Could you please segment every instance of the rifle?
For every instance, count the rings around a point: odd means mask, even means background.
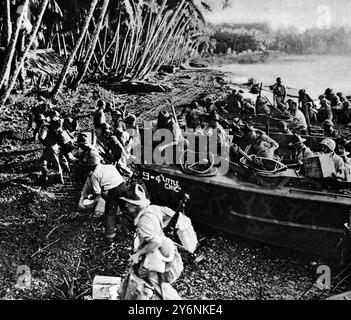
[[[176,230],[176,224],[177,224],[180,213],[183,213],[184,215],[186,205],[190,199],[190,198],[189,194],[184,194],[184,196],[182,200],[180,200],[178,207],[176,210],[176,212],[172,217],[167,225],[164,229],[164,231],[165,235],[173,240],[174,238],[177,239]]]

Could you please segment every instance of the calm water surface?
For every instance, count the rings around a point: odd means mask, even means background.
[[[289,87],[298,89],[305,88],[315,99],[329,87],[334,89],[336,92],[340,91],[345,93],[345,95],[351,95],[351,57],[347,56],[306,56],[302,57],[287,57],[274,61],[262,64],[232,64],[212,67],[215,69],[230,73],[229,77],[233,82],[244,83],[252,76],[258,82],[263,82],[264,85],[270,85],[274,84],[277,77],[281,77],[283,82]]]

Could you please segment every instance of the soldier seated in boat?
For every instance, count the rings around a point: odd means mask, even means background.
[[[330,102],[332,102],[332,101],[334,94],[333,90],[334,89],[328,88],[326,89],[324,94],[325,98],[326,99]]]
[[[334,178],[344,179],[345,177],[345,164],[342,158],[336,154],[335,149],[336,149],[336,145],[335,141],[330,138],[325,138],[321,143],[322,149],[322,153],[325,154],[330,154],[333,160],[336,174]]]
[[[351,181],[351,161],[349,157],[350,153],[351,152],[346,151],[344,146],[343,146],[340,144],[338,144],[335,151],[337,155],[341,157],[344,162],[345,168],[345,180],[349,182]]]
[[[292,161],[298,165],[300,170],[300,174],[304,174],[304,167],[303,167],[305,159],[314,156],[314,152],[303,143],[307,141],[299,135],[294,134],[293,141],[288,145],[292,148],[293,152],[293,157]]]
[[[245,93],[241,90],[238,91],[234,89],[230,95],[228,96],[227,101],[226,110],[230,113],[234,114],[238,114],[241,112],[242,108],[241,101],[243,97],[242,94]]]
[[[324,131],[324,136],[327,137],[334,138],[338,138],[339,136],[339,135],[335,129],[334,130],[334,125],[333,121],[329,120],[325,120],[323,123]]]
[[[341,102],[341,103],[345,103],[343,102],[347,101],[346,97],[344,96],[342,92],[337,92],[336,94]]]
[[[199,104],[195,101],[193,101],[190,105],[190,109],[186,114],[185,116],[186,124],[188,130],[192,130],[194,133],[198,133],[203,134],[203,118],[208,115],[208,114],[200,110],[200,108]]]
[[[318,122],[323,122],[326,120],[333,120],[333,115],[330,103],[327,99],[323,98],[321,99],[320,100],[320,107],[317,116]]]
[[[288,125],[289,129],[291,130],[298,131],[302,131],[306,132],[308,127],[307,124],[306,119],[304,115],[301,110],[299,110],[296,102],[290,99],[287,101],[290,108],[289,109],[290,114],[291,112],[292,118],[292,123]]]
[[[274,159],[274,152],[279,148],[279,144],[274,140],[264,133],[264,132],[246,124],[243,130],[245,136],[243,137],[248,144],[250,148],[249,149],[249,154],[253,154],[259,157],[263,157],[271,159]]]
[[[258,115],[270,115],[271,111],[271,109],[268,104],[268,102],[265,98],[261,97],[258,96],[256,102],[256,111]]]
[[[254,104],[252,100],[248,98],[240,100],[239,101],[241,102],[242,106],[242,115],[246,115],[255,116],[256,114],[256,109]]]
[[[163,152],[165,149],[170,148],[174,146],[179,150],[183,150],[185,146],[189,144],[188,140],[184,138],[180,127],[176,120],[172,117],[168,111],[164,110],[163,110],[159,112],[159,113],[157,121],[157,126],[156,130],[161,129],[166,129],[173,133],[173,141],[167,144],[158,147],[158,152]]]
[[[229,138],[227,134],[224,129],[219,122],[220,118],[218,114],[215,112],[211,112],[208,116],[208,124],[207,128],[204,129],[206,135],[212,136],[215,132],[216,136],[217,146],[217,150],[218,152],[218,147],[220,148],[224,148],[226,151],[229,147]]]
[[[310,95],[306,93],[305,89],[300,89],[299,92],[298,106],[299,108],[303,113],[306,119],[307,123],[307,124],[310,128],[311,123],[316,123],[317,121],[316,116],[315,105],[313,100],[310,96]]]
[[[339,110],[338,115],[338,123],[343,124],[347,124],[351,122],[351,105],[349,101],[344,101],[343,104],[343,106],[341,110]]]

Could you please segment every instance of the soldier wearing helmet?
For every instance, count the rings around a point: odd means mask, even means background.
[[[335,153],[336,145],[335,141],[329,138],[325,138],[321,143],[322,149],[322,153],[326,154],[330,154],[333,160],[335,168],[336,175],[335,178],[345,179],[345,164],[342,158]]]
[[[338,138],[339,136],[337,132],[334,128],[334,122],[328,119],[323,122],[324,130],[324,135],[325,137]]]
[[[323,122],[326,120],[333,120],[333,114],[330,103],[329,101],[323,98],[323,99],[320,100],[320,107],[317,114],[317,118],[319,122]]]
[[[90,168],[90,173],[83,188],[85,194],[81,197],[93,200],[102,197],[106,202],[104,213],[104,218],[105,238],[108,244],[112,244],[116,235],[115,229],[117,210],[118,212],[119,201],[120,197],[124,196],[126,189],[125,181],[114,165],[108,165],[100,164],[99,158],[95,155],[90,155],[86,161]]]

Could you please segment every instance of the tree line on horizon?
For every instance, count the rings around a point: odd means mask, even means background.
[[[286,54],[293,55],[324,55],[329,54],[338,55],[342,55],[351,53],[351,29],[344,27],[331,27],[327,29],[312,28],[308,29],[301,33],[295,28],[273,30],[265,23],[256,23],[254,24],[230,24],[208,25],[207,30],[208,36],[211,40],[211,48],[209,52],[217,54],[225,54],[229,52],[234,52],[239,53],[250,50],[252,51],[273,50]]]

